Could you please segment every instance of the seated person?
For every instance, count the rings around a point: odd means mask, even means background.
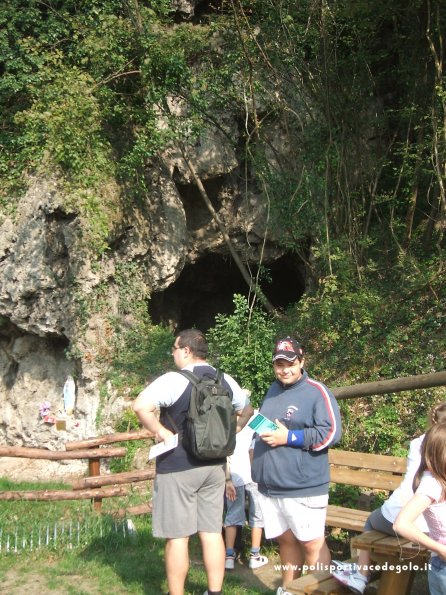
[[[425,434],[411,441],[408,453],[407,468],[403,481],[380,508],[372,512],[368,518],[364,527],[364,531],[375,530],[394,536],[393,524],[402,508],[413,497],[412,483],[421,461],[421,447]],[[358,562],[354,564],[344,563],[337,561],[333,561],[337,568],[332,574],[336,579],[349,588],[353,593],[363,594],[370,577],[369,569],[371,558],[369,551],[360,550],[358,556]],[[446,402],[441,402],[431,413],[430,425],[446,422]],[[416,520],[416,525],[423,533],[428,533],[428,527],[422,515]]]

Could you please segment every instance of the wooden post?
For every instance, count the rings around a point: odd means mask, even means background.
[[[100,475],[100,464],[101,458],[93,458],[89,460],[89,477],[98,476]],[[101,512],[102,506],[102,498],[92,497],[93,509],[98,512]]]

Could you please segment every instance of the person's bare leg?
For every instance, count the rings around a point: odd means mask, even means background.
[[[311,572],[318,570],[328,569],[331,562],[331,554],[325,541],[325,537],[321,537],[313,540],[300,542],[304,551],[305,559],[305,563],[309,568]]]
[[[225,572],[225,547],[223,537],[221,533],[217,533],[199,532],[199,536],[201,543],[204,566],[207,575],[208,589],[212,591],[221,591]]]
[[[261,544],[262,534],[263,529],[260,527],[253,527],[251,530],[251,547],[254,548],[260,548]]]
[[[167,580],[169,595],[184,595],[184,587],[189,567],[188,537],[183,538],[167,539],[165,549],[165,563]]]
[[[237,528],[236,524],[231,526],[226,526],[225,529],[225,543],[226,549],[234,549],[234,547],[237,535]]]
[[[279,551],[282,568],[282,585],[284,588],[293,580],[301,575],[305,557],[303,549],[298,541],[290,529],[285,532],[276,538],[279,545]]]
[[[357,564],[359,569],[359,572],[364,576],[368,578],[370,573],[369,574],[369,569],[371,562],[371,556],[369,551],[365,550],[359,550],[358,555],[358,560]]]

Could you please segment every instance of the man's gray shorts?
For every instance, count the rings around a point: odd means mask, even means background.
[[[189,536],[198,532],[221,533],[222,527],[225,479],[225,467],[221,464],[193,468],[189,470],[164,474],[157,474],[154,485],[152,520],[152,528],[154,537],[171,538],[179,538]]]

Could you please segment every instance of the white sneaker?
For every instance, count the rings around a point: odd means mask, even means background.
[[[255,555],[251,555],[249,561],[249,568],[251,569],[255,569],[265,565],[269,563],[267,562],[269,561],[267,557],[259,554]]]
[[[346,562],[335,560],[331,560],[331,565],[336,567],[336,571],[348,572],[352,572],[356,568],[356,564],[353,562]]]
[[[276,590],[276,595],[292,595],[291,593],[287,591],[282,587],[278,587],[277,592]]]
[[[334,578],[347,587],[354,593],[361,595],[363,594],[367,585],[368,581],[367,577],[363,576],[356,568],[351,571],[336,570],[331,573]]]
[[[226,555],[225,564],[225,569],[228,570],[234,570],[235,566],[235,554],[231,555]]]

